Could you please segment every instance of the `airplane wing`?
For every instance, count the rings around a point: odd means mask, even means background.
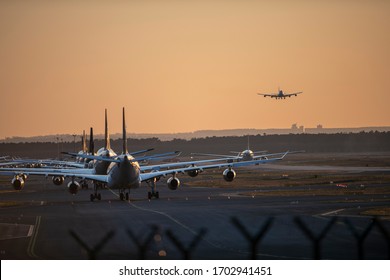
[[[284,153],[283,152],[281,157],[269,159],[262,159],[249,161],[245,161],[228,163],[221,163],[208,165],[198,166],[193,166],[176,169],[165,170],[161,171],[145,173],[140,174],[141,178],[141,181],[146,181],[151,179],[160,177],[164,177],[168,175],[175,175],[175,174],[198,170],[201,171],[208,169],[228,167],[229,168],[234,167],[238,167],[251,165],[262,164],[279,160],[282,160],[288,153],[288,151]]]
[[[285,97],[296,96],[299,94],[304,93],[302,92],[295,92],[297,93],[284,94]]]
[[[200,153],[191,153],[191,155],[207,156],[219,157],[228,158],[235,159],[239,158],[237,156],[227,155],[216,154]],[[238,154],[240,153],[239,151]],[[234,153],[236,153],[235,151]]]
[[[73,162],[69,161],[52,160],[48,159],[47,160],[27,159],[14,159],[14,160],[6,162],[2,162],[0,163],[0,167],[3,166],[17,165],[24,164],[30,164],[35,165],[40,164],[54,166],[58,166],[74,168],[84,168],[84,164],[82,163]]]
[[[187,166],[195,166],[199,164],[209,163],[214,162],[224,162],[233,160],[230,158],[217,158],[219,159],[199,160],[189,161],[183,162],[169,163],[165,163],[157,165],[151,165],[141,166],[141,170],[142,172],[149,171],[158,171],[161,169],[170,169],[178,167]]]
[[[57,176],[76,176],[80,174],[87,175],[95,174],[93,169],[79,168],[69,169],[63,168],[65,169],[53,168],[0,168],[0,175],[17,175],[21,174],[32,175]]]
[[[88,159],[102,161],[118,163],[121,161],[117,158],[120,156],[110,157],[98,156],[94,155],[78,154],[70,152],[63,152],[63,154],[66,154],[71,156],[75,156]],[[181,152],[177,151],[174,152],[168,152],[166,153],[153,155],[135,158],[131,161],[157,160],[169,157],[174,157],[178,156]]]
[[[53,176],[74,177],[106,183],[108,182],[108,175],[99,175],[93,174],[93,170],[91,169],[46,169],[38,168],[40,169],[32,168],[0,168],[0,175],[11,176],[22,175],[20,174],[31,175],[44,176],[46,177]]]
[[[264,154],[252,157],[255,159],[267,159],[269,157],[276,156],[280,156],[286,154],[284,153],[273,153],[269,154]],[[301,151],[288,151],[288,155],[289,154],[304,153],[305,151],[303,150],[299,150]]]
[[[262,94],[258,93],[258,95],[262,95],[261,96],[274,98],[278,95],[274,94]]]
[[[154,150],[154,148],[150,148],[148,149],[142,150],[131,152],[128,153],[131,154],[133,156],[135,155],[144,153]]]

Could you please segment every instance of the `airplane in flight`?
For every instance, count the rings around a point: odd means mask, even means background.
[[[187,173],[190,177],[195,177],[201,172],[208,169],[222,168],[226,168],[222,174],[224,179],[229,182],[233,181],[236,176],[236,172],[232,168],[271,162],[283,159],[289,152],[280,153],[280,157],[237,162],[223,162],[204,165],[197,165],[207,161],[192,161],[190,165],[177,168],[172,164],[163,164],[159,165],[159,169],[153,169],[148,172],[139,165],[139,158],[135,158],[127,151],[127,141],[125,119],[125,108],[123,108],[123,143],[122,154],[116,157],[107,157],[91,155],[79,155],[85,158],[109,162],[110,164],[106,174],[80,173],[79,169],[69,170],[38,170],[20,169],[16,168],[12,169],[0,169],[0,175],[13,175],[12,184],[15,190],[22,190],[27,175],[58,176],[70,177],[71,181],[67,184],[70,194],[76,194],[81,185],[75,179],[90,180],[103,184],[110,189],[119,189],[119,196],[121,200],[129,200],[129,190],[141,187],[141,182],[146,182],[151,188],[151,192],[147,192],[150,200],[152,197],[159,198],[156,182],[162,177],[170,176],[167,181],[168,188],[175,191],[180,185],[180,181],[176,175],[180,173]],[[213,159],[208,161],[219,161],[221,159]],[[183,165],[185,163],[174,163]],[[91,194],[91,201],[93,198],[93,194]]]
[[[304,93],[301,91],[302,92],[288,93],[282,92],[284,91],[279,88],[278,89],[278,93],[274,93],[264,94],[259,93],[257,94],[265,97],[269,97],[277,99],[285,99],[286,97],[297,96],[299,94]]]

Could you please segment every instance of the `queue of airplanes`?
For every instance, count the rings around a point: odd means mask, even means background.
[[[168,189],[175,190],[181,185],[177,174],[186,174],[194,178],[206,169],[225,168],[222,174],[225,181],[232,182],[236,176],[236,172],[232,169],[237,167],[261,164],[281,160],[290,152],[267,154],[263,150],[261,155],[257,155],[248,148],[235,157],[230,156],[214,155],[219,158],[170,163],[163,163],[152,165],[142,165],[143,161],[159,160],[180,155],[178,151],[147,156],[136,156],[154,150],[149,149],[133,152],[128,152],[125,116],[125,108],[123,108],[122,115],[123,119],[122,132],[122,152],[119,156],[111,149],[108,130],[107,109],[105,113],[105,145],[95,155],[93,144],[93,132],[91,128],[90,149],[86,150],[85,133],[83,137],[83,149],[78,153],[64,153],[75,158],[75,161],[70,163],[61,161],[47,160],[48,167],[38,168],[4,167],[0,168],[0,175],[13,176],[11,183],[15,190],[22,190],[29,175],[35,175],[47,177],[51,176],[54,184],[59,185],[64,183],[65,178],[71,179],[67,185],[68,191],[72,194],[76,194],[81,187],[87,187],[87,181],[93,181],[94,191],[90,196],[90,200],[101,200],[101,194],[97,191],[101,187],[106,187],[110,189],[118,189],[120,200],[129,200],[129,193],[131,189],[139,188],[144,181],[151,188],[148,192],[148,199],[160,197],[157,188],[157,181],[164,177],[168,177],[167,182]],[[52,169],[50,165],[56,166]]]

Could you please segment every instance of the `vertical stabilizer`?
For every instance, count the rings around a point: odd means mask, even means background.
[[[108,129],[107,111],[107,110],[106,108],[105,111],[105,149],[108,150],[111,148],[110,145],[110,139]]]
[[[125,116],[125,109],[123,106],[123,147],[122,152],[123,154],[127,154],[128,153],[127,146],[127,135],[126,131]]]
[[[247,140],[247,150],[250,150],[249,138],[249,134],[248,133]]]
[[[84,153],[87,152],[86,137],[85,130],[83,130],[82,143],[82,150]]]
[[[95,151],[94,150],[94,142],[93,133],[93,129],[91,126],[90,131],[90,135],[89,150],[89,154],[94,155]]]

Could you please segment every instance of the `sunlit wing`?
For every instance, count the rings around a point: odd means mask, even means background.
[[[120,161],[117,156],[113,157],[108,157],[92,155],[83,154],[81,155],[74,153],[66,152],[62,152],[65,154],[78,157],[101,161],[111,162],[120,163]],[[179,150],[174,152],[169,152],[161,154],[151,155],[150,156],[138,157],[131,160],[132,161],[156,160],[158,159],[170,157],[175,157],[179,155],[180,154]]]
[[[253,157],[253,159],[267,159],[268,157],[281,156],[282,156],[282,159],[286,153],[285,152],[281,152],[283,153],[274,153],[258,155]],[[288,151],[287,153],[290,154],[303,153],[306,151],[302,150],[298,150],[300,151]]]
[[[63,169],[51,169],[49,170],[45,169],[23,168],[0,168],[0,175],[13,176],[23,174],[28,175],[32,175],[48,177],[49,176],[58,176],[69,177],[73,178],[74,177],[106,183],[108,182],[108,175],[100,175],[92,174],[93,170],[89,169],[82,169],[84,170],[76,169],[69,170]]]
[[[141,174],[141,181],[146,181],[155,178],[157,178],[175,174],[198,170],[201,171],[209,169],[221,168],[226,167],[236,167],[247,166],[251,165],[260,164],[281,160],[289,153],[287,152],[283,153],[282,152],[282,156],[277,158],[267,159],[262,159],[249,161],[245,161],[229,163],[221,163],[208,165],[187,167],[175,169],[166,170]]]
[[[16,175],[20,174],[33,175],[54,176],[76,176],[80,174],[86,175],[95,173],[93,169],[79,168],[72,169],[44,168],[0,168],[0,175]]]
[[[223,158],[204,160],[198,160],[182,162],[170,163],[166,163],[155,165],[153,165],[141,166],[141,170],[142,172],[149,171],[157,171],[163,169],[170,169],[178,167],[186,166],[186,167],[190,166],[194,166],[200,164],[216,162],[221,162],[231,160],[233,158],[229,157],[227,158]]]
[[[262,150],[264,151],[253,151],[254,154],[261,153],[263,154],[269,151],[266,150]]]
[[[81,163],[67,161],[53,160],[46,160],[26,159],[13,159],[15,160],[0,163],[0,167],[3,166],[17,165],[26,164],[35,164],[33,165],[40,164],[52,166],[58,166],[74,168],[83,168],[85,164]]]
[[[216,154],[200,153],[191,153],[191,155],[206,156],[221,157],[225,158],[229,158],[236,159],[237,157],[238,156],[226,155]],[[239,152],[233,152],[236,153],[241,153]]]

